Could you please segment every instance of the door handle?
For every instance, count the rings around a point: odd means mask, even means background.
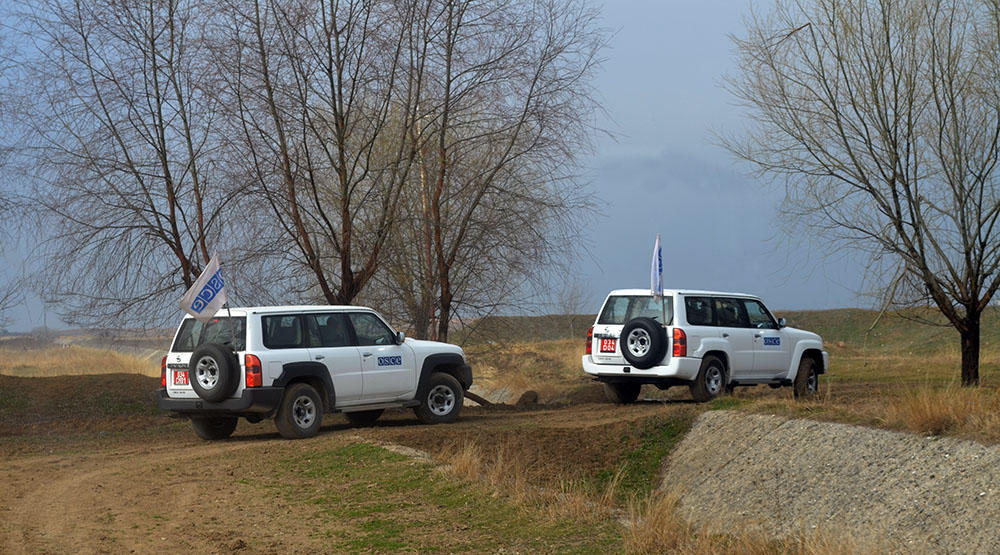
[[[759,338],[762,337],[762,334],[758,333],[755,333],[754,336],[755,338]]]
[[[315,358],[317,360],[322,360],[326,357],[323,355],[316,355]]]
[[[366,352],[362,353],[363,358],[364,357],[368,357],[372,356],[372,353],[370,352]]]
[[[727,333],[722,333],[722,337],[724,338],[728,338],[729,336],[729,334]]]

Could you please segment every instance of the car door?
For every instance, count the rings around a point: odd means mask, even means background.
[[[754,374],[762,377],[769,378],[786,374],[790,365],[791,354],[789,342],[785,340],[784,334],[773,317],[763,304],[757,300],[745,299],[743,303],[747,313],[749,322],[753,329],[755,354],[754,361]]]
[[[376,314],[369,312],[348,312],[348,318],[354,331],[361,359],[363,382],[362,397],[365,402],[390,401],[410,393],[415,389],[416,383],[415,357],[412,350],[404,344],[396,344],[395,334]]]
[[[744,307],[738,299],[724,298],[713,298],[713,308],[716,324],[719,328],[720,336],[728,341],[731,355],[730,366],[731,378],[736,379],[747,377],[753,375],[754,367],[754,337],[753,330],[749,327]]]
[[[350,326],[345,313],[320,313],[304,315],[310,337],[310,352],[313,359],[325,365],[331,377],[334,387],[337,407],[347,406],[361,402],[363,387],[363,374],[360,354],[352,338]]]

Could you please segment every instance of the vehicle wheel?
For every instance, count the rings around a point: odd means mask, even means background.
[[[375,410],[372,410],[344,413],[344,415],[353,426],[362,427],[370,426],[383,414],[384,410],[382,409]]]
[[[235,354],[229,347],[214,343],[209,343],[200,346],[193,351],[189,364],[189,380],[192,387],[199,397],[206,401],[217,402],[227,398],[234,392],[239,382],[238,372],[239,368],[239,363]]]
[[[317,434],[321,425],[323,410],[322,402],[319,394],[311,385],[304,383],[296,383],[287,388],[278,409],[275,419],[275,425],[282,436],[289,439],[295,439],[311,437]]]
[[[237,426],[238,418],[234,416],[229,416],[225,417],[192,417],[191,421],[196,434],[202,439],[207,440],[218,440],[225,439],[231,436]]]
[[[815,361],[811,358],[807,357],[803,357],[800,362],[793,389],[795,398],[805,398],[813,396],[818,392],[818,375],[816,368]]]
[[[420,398],[420,405],[414,408],[416,415],[421,422],[427,424],[448,423],[457,419],[464,400],[464,392],[460,383],[451,375],[440,372],[436,372],[431,374]]]
[[[641,384],[635,383],[609,383],[605,382],[603,385],[605,395],[610,402],[617,404],[629,404],[634,403],[637,399],[641,389]]]
[[[690,386],[690,390],[694,400],[701,402],[705,402],[715,398],[726,388],[726,373],[725,368],[721,360],[712,356],[703,359],[700,369],[695,381]]]
[[[663,359],[667,343],[664,328],[660,323],[651,318],[642,317],[633,319],[625,324],[619,338],[620,350],[625,359],[634,367],[640,369],[647,369],[653,367]]]

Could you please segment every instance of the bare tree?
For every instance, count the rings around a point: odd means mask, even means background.
[[[901,0],[866,2],[842,0],[791,0],[780,3],[771,15],[749,17],[746,37],[737,39],[742,73],[732,88],[749,109],[753,122],[745,139],[727,143],[732,152],[754,164],[761,173],[785,181],[788,192],[788,212],[811,229],[893,265],[897,270],[884,291],[894,301],[932,303],[961,335],[961,383],[972,386],[979,383],[980,317],[1000,285],[1000,191],[996,169],[1000,154],[1000,6],[998,2]]]
[[[606,36],[596,25],[596,12],[586,4],[572,0],[498,3],[469,0],[428,2],[428,24],[434,27],[421,34],[435,38],[428,48],[416,137],[420,169],[411,203],[411,220],[420,226],[411,236],[423,238],[413,266],[421,271],[413,305],[418,327],[437,321],[436,339],[446,340],[452,319],[462,311],[479,317],[517,304],[526,282],[539,279],[567,253],[577,216],[586,209],[589,197],[580,193],[573,174],[576,157],[590,151],[590,119],[596,107],[589,83]]]
[[[237,48],[225,54],[228,89],[236,112],[231,120],[239,125],[234,134],[242,138],[243,158],[249,161],[257,192],[271,209],[271,217],[282,234],[287,260],[299,268],[299,293],[335,304],[349,304],[364,288],[378,269],[383,249],[396,220],[402,186],[406,181],[415,153],[407,138],[412,127],[422,61],[412,52],[414,21],[422,16],[413,2],[310,0],[289,3],[272,0],[259,0],[246,10],[242,2],[230,4],[226,43]]]
[[[21,123],[33,133],[21,150],[29,176],[44,184],[35,199],[44,209],[40,229],[48,236],[45,245],[43,295],[62,304],[67,322],[87,325],[128,319],[155,323],[176,310],[173,299],[194,282],[213,250],[227,251],[237,260],[247,256],[226,238],[239,235],[242,223],[250,219],[246,210],[236,205],[238,189],[230,178],[232,158],[218,132],[219,101],[211,88],[216,81],[213,68],[206,63],[200,25],[212,18],[206,3],[176,0],[137,3],[108,0],[46,0],[21,4],[20,27],[33,48],[20,84],[25,102]]]

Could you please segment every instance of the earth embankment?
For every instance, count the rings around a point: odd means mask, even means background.
[[[907,550],[1000,553],[1000,448],[957,439],[930,437],[838,424],[725,411],[710,411],[701,415],[670,457],[662,487],[681,491],[681,515],[712,530],[731,532],[740,527],[761,528],[778,536],[816,529],[848,534],[861,544],[890,546]]]

